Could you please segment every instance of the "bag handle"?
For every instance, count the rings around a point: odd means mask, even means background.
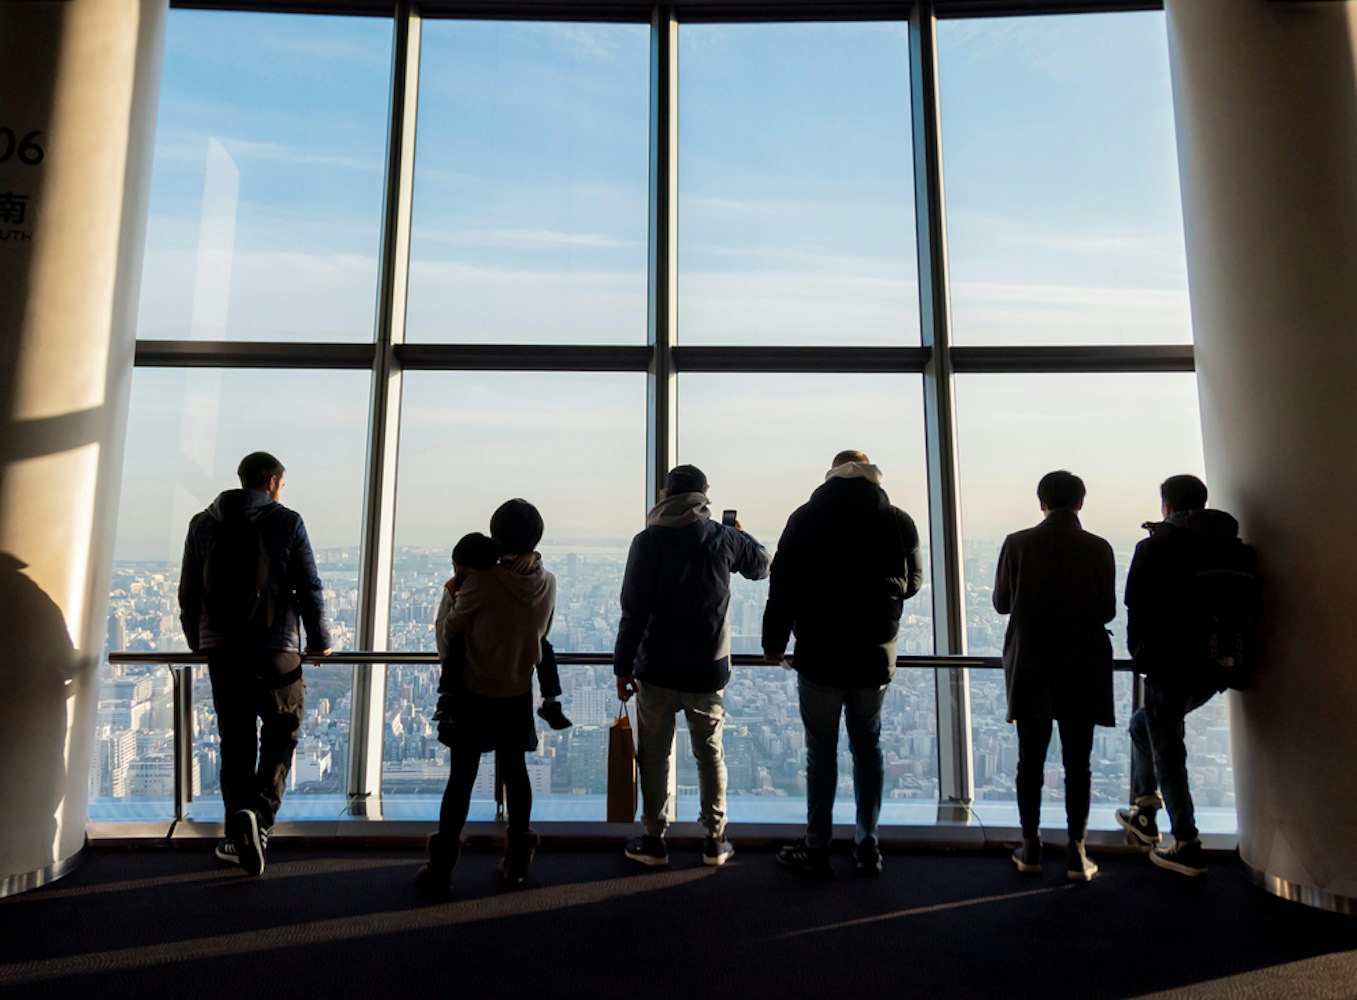
[[[627,702],[619,699],[619,708],[614,718],[614,722],[625,719],[630,725],[629,711]]]

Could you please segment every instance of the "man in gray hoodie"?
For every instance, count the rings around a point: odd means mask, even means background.
[[[256,875],[263,872],[268,836],[285,789],[304,708],[301,632],[306,629],[306,655],[330,655],[331,641],[315,559],[301,515],[278,503],[286,470],[273,455],[257,451],[243,458],[237,471],[242,488],[222,492],[211,505],[192,519],[185,540],[178,595],[182,628],[191,650],[206,653],[221,744],[221,783],[228,837],[216,847],[216,857]]]
[[[625,702],[638,693],[638,754],[644,835],[627,842],[625,856],[644,864],[657,866],[669,863],[664,834],[667,827],[671,749],[679,710],[685,713],[698,768],[701,822],[706,829],[704,864],[721,866],[735,851],[724,834],[726,774],[722,748],[723,690],[730,678],[729,609],[731,572],[756,580],[766,577],[771,560],[768,551],[739,527],[711,520],[705,475],[693,465],[679,465],[669,472],[661,500],[647,515],[647,528],[633,538],[624,578],[614,662],[618,696]]]

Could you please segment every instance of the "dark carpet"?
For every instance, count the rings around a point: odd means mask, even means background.
[[[543,848],[526,889],[507,892],[494,881],[496,856],[489,850],[468,851],[459,865],[455,898],[434,905],[418,898],[411,880],[420,858],[415,851],[296,848],[275,844],[265,875],[254,879],[216,863],[207,849],[93,849],[80,869],[49,887],[0,901],[0,993],[7,997],[328,998],[339,996],[555,997],[971,997],[1357,997],[1357,921],[1270,897],[1247,882],[1236,859],[1213,857],[1208,878],[1190,879],[1157,869],[1139,855],[1099,856],[1104,872],[1088,886],[1065,882],[1061,857],[1050,857],[1041,876],[1022,876],[998,853],[893,853],[879,878],[855,876],[848,855],[837,856],[833,881],[813,883],[777,867],[768,850],[745,849],[725,868],[704,867],[696,850],[675,850],[669,869],[641,869],[615,851]]]

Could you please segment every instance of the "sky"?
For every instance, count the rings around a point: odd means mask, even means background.
[[[943,21],[937,34],[953,335],[959,345],[1189,343],[1190,326],[1163,14],[1145,13]],[[678,343],[707,345],[918,345],[907,29],[900,23],[685,25],[679,31]],[[160,103],[139,335],[145,338],[368,342],[373,337],[392,32],[387,20],[172,10]],[[424,22],[407,339],[422,343],[643,344],[646,336],[649,36],[648,26],[428,21]],[[420,373],[405,377],[396,543],[439,547],[479,526],[504,496],[530,495],[558,539],[624,539],[639,528],[645,505],[645,377],[638,373]],[[304,512],[318,547],[352,546],[358,539],[371,377],[365,372],[136,372],[117,551],[121,557],[176,556],[187,517],[230,484],[240,454],[273,449],[290,469],[284,500]],[[956,385],[964,528],[969,538],[996,539],[1035,520],[1035,481],[1050,468],[1069,467],[1089,481],[1088,524],[1118,542],[1156,513],[1158,481],[1202,468],[1195,389],[1191,375],[961,375]],[[736,506],[750,530],[771,542],[841,447],[863,448],[883,466],[890,495],[927,525],[922,385],[918,375],[682,375],[678,382],[678,456],[707,470],[716,507]]]

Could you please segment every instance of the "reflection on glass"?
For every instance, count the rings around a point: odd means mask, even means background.
[[[413,342],[564,343],[643,343],[646,331],[649,164],[649,32],[646,25],[441,21],[425,23],[423,32],[407,338]]]
[[[1164,15],[1161,11],[1110,14],[941,21],[937,28],[952,314],[957,345],[1189,343],[1191,338],[1184,247]]]
[[[139,369],[134,377],[108,616],[107,649],[134,652],[186,652],[178,618],[177,589],[184,537],[190,518],[209,504],[220,491],[238,486],[235,470],[241,457],[253,450],[269,450],[289,468],[282,503],[302,512],[317,558],[336,649],[353,648],[367,411],[345,405],[346,400],[367,399],[368,373]],[[93,818],[146,819],[134,799],[156,800],[169,811],[173,792],[171,679],[165,665],[111,665],[103,663],[90,788]],[[293,781],[297,792],[342,792],[342,772],[347,751],[351,667],[307,668],[307,708]],[[219,809],[215,721],[205,667],[193,669],[194,769],[195,809]]]
[[[678,459],[699,466],[708,476],[713,512],[735,508],[743,527],[773,551],[789,515],[819,486],[836,452],[851,448],[863,450],[883,470],[884,486],[894,503],[914,516],[927,563],[928,527],[920,378],[912,375],[768,375],[682,374],[678,384]],[[728,721],[726,751],[732,795],[803,797],[804,745],[794,675],[775,668],[737,668],[727,691]],[[883,713],[883,743],[888,762],[887,799],[936,798],[937,791],[935,682],[931,671],[900,671],[890,690]],[[767,581],[752,582],[736,576],[732,581],[731,626],[733,652],[759,654]],[[933,647],[930,588],[926,588],[905,605],[899,652],[931,655]],[[748,820],[804,820],[804,800],[785,815],[786,806],[740,804],[732,799],[731,816]],[[679,754],[680,795],[694,762]],[[841,774],[851,774],[846,738],[840,742]]]
[[[1146,536],[1141,522],[1160,519],[1158,485],[1172,473],[1203,475],[1196,383],[1192,374],[1044,375],[964,375],[957,377],[957,396],[967,641],[970,654],[1000,656],[1007,619],[992,611],[991,594],[999,549],[1006,534],[1034,525],[1042,519],[1035,493],[1042,474],[1065,468],[1083,477],[1088,493],[1080,518],[1084,528],[1107,539],[1115,552],[1119,614],[1111,625],[1115,656],[1125,659],[1124,581],[1135,545]],[[1006,696],[1001,671],[972,671],[971,686],[977,799],[1011,800],[1016,762],[1016,732],[1006,721]],[[1116,728],[1095,731],[1093,804],[1124,804],[1128,795],[1130,675],[1117,675]],[[1201,771],[1202,802],[1233,805],[1232,776],[1217,752],[1210,773]],[[1063,780],[1058,780],[1059,749],[1055,738],[1048,759],[1047,800],[1063,798]],[[1194,716],[1192,724],[1205,729],[1223,723],[1224,699],[1216,699]],[[1209,760],[1205,754],[1192,764],[1192,781]],[[1222,739],[1213,741],[1212,750],[1229,754]]]
[[[383,185],[391,43],[391,20],[176,10],[169,17],[138,328],[140,338],[266,341],[366,341],[372,338]]]
[[[679,34],[679,317],[681,341],[688,344],[918,344],[918,320],[907,28],[901,23],[682,25]]]

